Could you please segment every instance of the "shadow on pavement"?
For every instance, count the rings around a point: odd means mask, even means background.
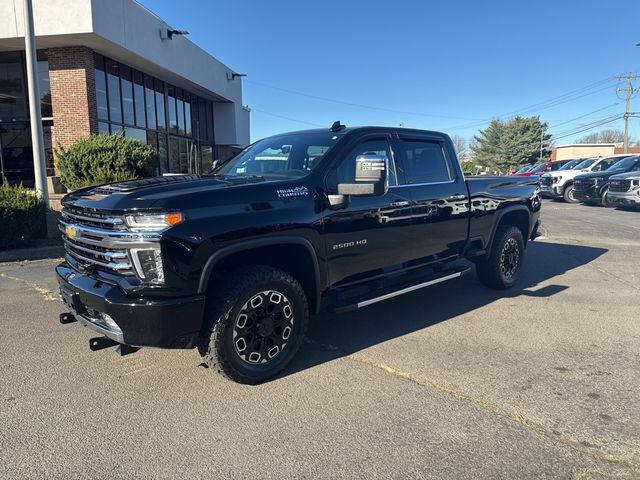
[[[593,261],[608,251],[607,249],[576,245],[541,242],[529,242],[521,278],[513,290],[501,291],[490,290],[478,282],[474,270],[464,278],[444,283],[370,306],[354,312],[340,315],[325,313],[312,317],[306,343],[291,364],[279,377],[287,376],[378,344],[431,326],[487,305],[500,298],[516,298],[521,296],[538,297],[549,297],[571,287],[555,283],[538,289],[537,286],[569,271]],[[333,348],[309,348],[318,343]]]

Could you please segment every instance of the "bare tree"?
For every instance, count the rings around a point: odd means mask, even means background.
[[[622,143],[624,140],[624,134],[621,130],[607,129],[599,132],[588,134],[580,139],[575,143]]]
[[[467,151],[467,147],[466,140],[462,137],[454,134],[451,138],[455,151],[459,159],[461,160],[466,157]]]

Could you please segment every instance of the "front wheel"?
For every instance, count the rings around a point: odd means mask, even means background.
[[[239,383],[256,384],[275,376],[291,361],[303,341],[308,323],[308,307],[306,297],[300,284],[289,274],[278,269],[264,266],[253,266],[243,268],[233,273],[218,287],[214,286],[207,301],[205,324],[201,337],[200,352],[206,365],[226,377]]]
[[[607,188],[605,188],[602,193],[601,200],[601,205],[605,207],[611,207],[613,206],[611,202],[609,201],[608,197],[609,189]]]
[[[567,203],[579,203],[579,200],[575,198],[573,185],[568,185],[564,190],[563,195],[564,201]]]
[[[524,257],[524,241],[522,233],[518,228],[511,226],[501,226],[497,230],[489,256],[476,264],[476,271],[479,279],[485,286],[495,289],[509,289],[515,284],[519,277]]]

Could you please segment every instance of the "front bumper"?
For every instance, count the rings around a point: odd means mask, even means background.
[[[574,188],[573,194],[576,199],[582,202],[601,202],[601,197],[599,191],[599,186],[593,186],[585,190],[577,190]]]
[[[619,192],[613,192],[609,191],[607,195],[609,202],[615,205],[622,205],[640,207],[640,190],[631,190],[623,193]]]
[[[173,298],[152,298],[128,297],[117,285],[98,280],[73,269],[66,262],[55,267],[62,298],[72,314],[79,322],[119,343],[138,347],[145,346],[164,348],[194,348],[197,344],[204,314],[205,296],[201,295]]]
[[[544,185],[540,188],[541,194],[544,198],[553,198],[562,196],[562,191],[561,187],[548,186]]]

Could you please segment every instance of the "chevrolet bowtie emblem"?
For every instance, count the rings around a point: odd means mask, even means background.
[[[78,232],[76,228],[75,227],[71,225],[67,225],[65,228],[65,232],[68,238],[72,239],[76,237]]]

